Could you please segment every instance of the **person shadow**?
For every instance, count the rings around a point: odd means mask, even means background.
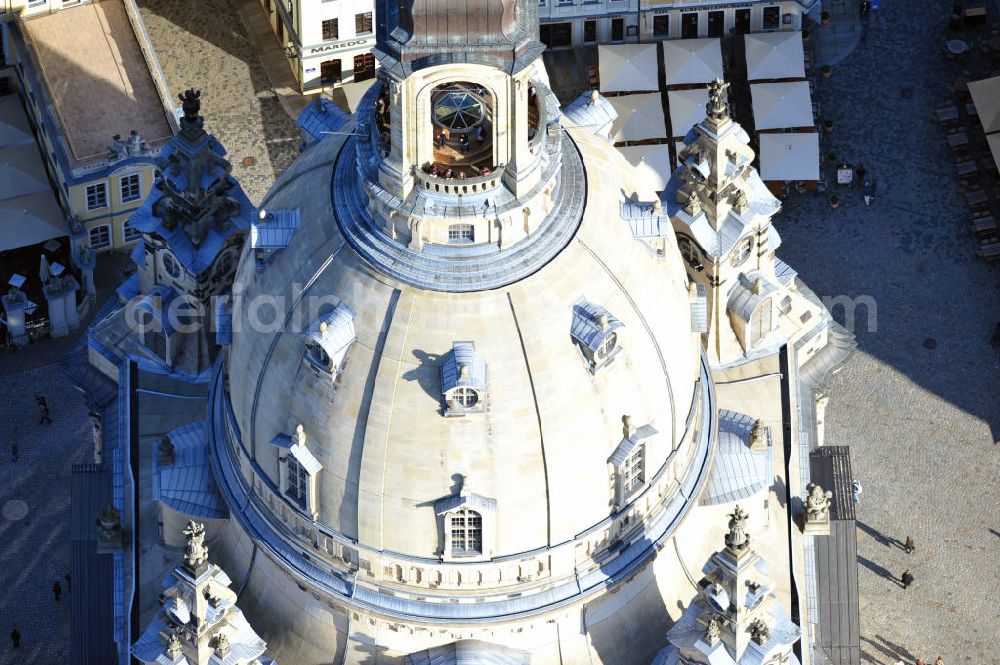
[[[883,567],[869,560],[859,556],[858,559],[859,564],[879,576],[891,581],[899,587],[904,588],[904,584],[889,571]]]
[[[887,536],[871,526],[864,523],[859,520],[856,523],[859,529],[876,540],[880,544],[887,547],[895,547],[905,551],[905,544],[901,541],[890,536]]]

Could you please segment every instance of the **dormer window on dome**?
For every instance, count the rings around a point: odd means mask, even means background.
[[[609,364],[621,349],[617,332],[624,325],[606,309],[581,298],[573,307],[573,316],[570,333],[573,340],[578,346],[592,374]]]
[[[439,500],[435,502],[435,511],[438,518],[442,539],[442,560],[449,561],[489,558],[493,554],[496,526],[497,500],[473,493],[464,487],[459,493]]]
[[[645,464],[646,444],[658,431],[648,424],[636,428],[631,417],[627,415],[622,417],[623,425],[623,437],[608,461],[613,470],[615,491],[614,503],[617,509],[622,507],[645,486],[647,481]]]
[[[316,484],[318,473],[324,467],[306,447],[306,435],[301,424],[297,426],[295,435],[279,434],[271,440],[271,444],[279,448],[279,488],[282,494],[302,510],[313,517],[317,517],[317,501]]]
[[[475,351],[475,344],[471,341],[459,341],[453,343],[453,348],[445,357],[441,369],[442,392],[445,402],[444,416],[457,416],[484,412],[486,403],[487,381],[487,370],[485,362]]]
[[[353,322],[356,315],[355,311],[343,302],[332,310],[315,321],[301,335],[306,338],[306,348],[305,359],[315,368],[335,378],[342,371],[347,354],[351,346],[357,340]]]

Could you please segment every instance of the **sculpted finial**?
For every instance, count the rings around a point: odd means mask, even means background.
[[[715,79],[709,86],[709,101],[706,107],[707,115],[710,120],[721,121],[729,119],[729,110],[727,90],[731,84],[720,79]]]
[[[207,548],[204,544],[205,533],[204,524],[192,521],[188,521],[183,533],[187,536],[187,542],[184,554],[184,562],[186,567],[195,574],[199,574],[207,563]]]
[[[832,499],[833,493],[829,491],[824,492],[823,488],[819,484],[811,483],[808,487],[808,495],[806,503],[806,520],[811,522],[814,521],[824,521],[828,519],[830,503]]]
[[[168,657],[174,660],[181,654],[182,647],[180,639],[176,633],[170,633],[170,634],[166,642],[166,652]]]
[[[760,645],[764,644],[768,640],[770,633],[770,629],[763,619],[757,618],[752,621],[749,627],[751,634],[751,639],[755,642]]]
[[[701,212],[701,203],[697,192],[692,190],[688,195],[685,205],[685,209],[692,217],[696,217]]]
[[[721,634],[719,623],[716,617],[712,617],[706,625],[705,640],[709,645],[714,645],[719,641]]]
[[[629,415],[625,415],[622,417],[623,427],[623,438],[627,439],[632,437],[635,433],[636,429],[633,423],[633,418]]]
[[[735,554],[740,554],[746,551],[749,546],[749,535],[747,531],[746,524],[748,518],[748,514],[744,512],[740,506],[736,505],[734,511],[730,516],[728,526],[729,530],[725,537],[726,549]]]

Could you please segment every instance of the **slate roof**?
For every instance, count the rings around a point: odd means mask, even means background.
[[[441,368],[441,390],[444,395],[456,387],[471,387],[485,393],[487,386],[487,370],[485,361],[475,352],[475,343],[470,341],[458,341],[453,343],[452,349],[444,358]],[[464,365],[469,369],[466,377],[461,376],[460,367]]]
[[[787,288],[797,275],[797,272],[787,264],[778,258],[775,258],[774,265],[776,277],[781,284]]]
[[[637,428],[635,432],[628,438],[623,438],[609,458],[609,463],[616,467],[620,467],[627,460],[629,456],[636,447],[647,439],[652,437],[659,432],[648,423]]]
[[[608,335],[623,327],[622,323],[605,308],[581,298],[573,306],[573,315],[570,333],[572,338],[592,351],[596,352]],[[607,321],[606,329],[602,330],[597,319],[602,314],[606,317]]]
[[[465,507],[470,508],[480,513],[495,513],[497,509],[497,500],[473,493],[464,491],[460,494],[437,500],[434,505],[436,514],[440,516],[446,513]]]
[[[773,475],[770,445],[766,451],[754,451],[750,449],[750,435],[755,419],[747,415],[723,409],[719,411],[718,442],[716,455],[708,483],[699,501],[700,505],[716,505],[748,498],[770,486]]]
[[[161,326],[164,334],[168,336],[172,335],[175,331],[170,320],[169,311],[170,303],[178,296],[178,292],[172,287],[161,284],[152,289],[150,293],[142,296],[138,303],[136,304],[136,308],[150,313]],[[157,296],[160,300],[159,307],[155,303]]]
[[[612,104],[603,96],[586,90],[564,108],[563,115],[575,125],[593,134],[607,137],[612,124],[618,117],[618,113]]]
[[[153,455],[153,498],[176,511],[196,518],[213,519],[225,519],[228,515],[228,509],[217,489],[208,458],[207,432],[204,421],[197,421],[171,431],[168,435],[174,447],[174,460],[172,464],[159,466],[157,455]]]
[[[193,275],[201,274],[210,267],[221,250],[235,234],[249,229],[256,214],[256,210],[237,181],[226,173],[220,165],[214,165],[203,172],[200,185],[207,189],[216,179],[225,178],[235,185],[226,194],[239,204],[239,212],[230,218],[225,230],[220,230],[215,223],[210,223],[208,230],[200,245],[194,247],[180,222],[172,230],[165,228],[162,219],[153,215],[153,205],[163,196],[156,188],[132,214],[128,222],[138,231],[157,235],[165,240],[169,248],[187,272]],[[180,147],[176,144],[182,140],[174,136],[161,152],[161,163]],[[166,170],[162,177],[171,179],[177,189],[182,191],[186,184],[183,172],[174,176]],[[224,148],[210,136],[204,149],[210,150],[221,156],[225,154]]]
[[[130,255],[131,260],[138,266],[142,267],[146,267],[146,255],[144,242],[138,240],[133,248]]]
[[[730,291],[727,303],[728,310],[748,323],[754,310],[763,300],[778,291],[777,287],[772,284],[757,271],[751,271],[747,273],[741,273],[737,282]],[[752,286],[758,278],[762,280],[763,288],[760,294],[753,293]]]
[[[99,535],[94,522],[101,509],[112,501],[112,481],[110,467],[106,465],[80,464],[72,466],[70,514],[70,561],[74,592],[68,596],[71,607],[71,665],[88,665],[95,662],[112,663],[117,661],[114,632],[113,598],[114,582],[113,558],[111,554],[97,554],[96,546]]]
[[[294,233],[298,229],[300,222],[299,209],[293,210],[266,210],[267,219],[262,221],[258,218],[253,221],[250,231],[250,241],[252,249],[281,249],[287,247]]]
[[[691,331],[696,332],[703,333],[708,331],[707,308],[707,300],[706,289],[703,284],[696,284],[696,297],[690,302],[691,324]]]
[[[296,436],[280,433],[273,438],[270,442],[274,446],[287,449],[310,475],[316,474],[323,468],[322,465],[308,449],[304,443],[300,443]]]
[[[308,341],[319,346],[330,357],[332,370],[337,372],[351,345],[357,339],[354,326],[355,311],[345,303],[341,302],[333,309],[313,322],[302,334]]]
[[[322,140],[326,136],[323,132],[335,132],[340,130],[351,118],[350,114],[346,113],[325,97],[317,97],[313,103],[308,104],[298,116],[296,124],[309,139],[314,142]]]

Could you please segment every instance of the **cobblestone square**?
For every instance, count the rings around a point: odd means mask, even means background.
[[[0,644],[0,662],[22,665],[47,665],[69,662],[71,611],[64,575],[70,571],[70,479],[72,464],[88,462],[93,449],[86,397],[65,378],[60,364],[51,364],[37,368],[3,375],[0,384],[0,506],[3,510],[0,520],[0,560],[4,561],[0,573]],[[53,424],[38,424],[40,409],[35,402],[35,395],[45,395]],[[10,631],[16,626],[21,635],[21,647],[16,651],[11,648]],[[59,604],[54,601],[53,584],[60,581],[63,595]],[[10,447],[16,442],[18,448],[16,461]]]

